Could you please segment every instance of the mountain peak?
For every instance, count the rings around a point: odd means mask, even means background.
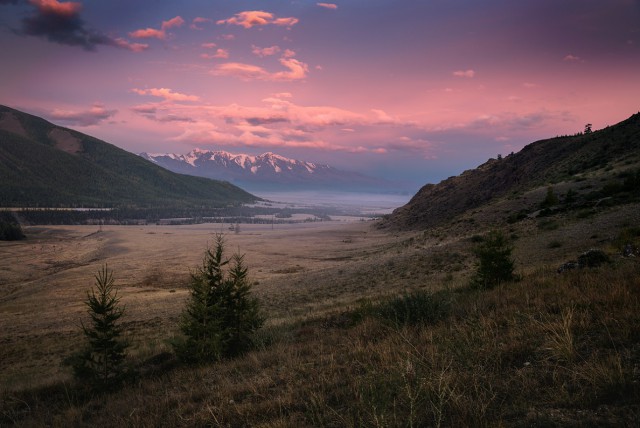
[[[367,189],[371,191],[390,190],[394,187],[388,182],[352,172],[341,171],[328,165],[317,164],[300,160],[291,159],[270,151],[257,156],[246,154],[233,154],[225,151],[194,149],[185,155],[173,154],[140,155],[157,164],[175,172],[234,182],[246,188],[277,190],[283,187],[301,189]]]

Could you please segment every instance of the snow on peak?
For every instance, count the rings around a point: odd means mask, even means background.
[[[173,160],[184,162],[194,167],[197,167],[196,162],[209,161],[217,163],[225,167],[236,166],[255,174],[262,168],[266,168],[271,170],[276,173],[282,173],[284,169],[287,171],[302,170],[312,175],[319,167],[314,163],[296,160],[285,157],[272,152],[266,152],[260,155],[236,154],[219,150],[208,150],[199,148],[195,148],[188,153],[183,155],[171,154],[147,154],[150,159],[154,162],[159,162],[156,158],[167,157]]]

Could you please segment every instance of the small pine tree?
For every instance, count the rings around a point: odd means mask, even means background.
[[[174,348],[179,358],[188,363],[199,363],[218,360],[222,358],[236,356],[248,350],[252,344],[251,336],[263,323],[257,300],[250,297],[251,287],[247,279],[247,269],[244,264],[243,256],[234,255],[231,261],[224,259],[224,240],[222,235],[217,235],[215,248],[206,250],[202,266],[192,276],[190,287],[192,296],[183,312],[180,327],[185,339],[174,343]]]
[[[542,209],[546,209],[555,206],[559,204],[559,200],[557,196],[556,196],[554,192],[553,187],[549,186],[547,189],[547,192],[545,198],[541,203],[540,208]]]
[[[125,373],[124,367],[125,353],[128,344],[120,338],[124,329],[117,323],[124,313],[124,308],[119,305],[119,299],[115,290],[113,274],[105,264],[95,277],[96,281],[94,289],[87,293],[87,299],[86,303],[91,320],[91,326],[87,327],[82,323],[82,329],[88,342],[86,348],[73,358],[73,367],[76,378],[90,385],[92,389],[101,391],[111,389],[118,386],[123,380]]]
[[[499,231],[491,231],[479,245],[475,248],[474,252],[478,259],[477,270],[475,275],[472,280],[472,285],[477,288],[481,288],[486,289],[491,288],[503,282],[511,281],[515,279],[514,270],[514,262],[511,255],[513,248],[503,233]]]

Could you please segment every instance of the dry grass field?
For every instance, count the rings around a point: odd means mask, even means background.
[[[305,278],[337,274],[355,260],[368,258],[372,252],[380,251],[402,238],[375,231],[369,223],[319,222],[287,225],[241,225],[240,233],[231,232],[214,224],[183,226],[106,226],[100,231],[94,226],[62,226],[26,228],[27,241],[0,242],[0,345],[0,354],[4,368],[0,374],[0,387],[5,388],[33,387],[66,378],[66,371],[59,366],[63,358],[75,350],[80,340],[79,323],[86,318],[85,297],[94,282],[94,276],[104,263],[114,271],[118,291],[126,308],[125,323],[136,347],[152,347],[148,352],[154,352],[173,331],[177,330],[176,323],[186,297],[190,271],[201,264],[204,251],[214,240],[216,233],[224,232],[228,251],[245,255],[255,293],[261,300],[270,323],[274,324],[326,308],[355,290],[333,290],[331,280],[309,285]]]
[[[640,262],[619,256],[619,236],[640,222],[637,203],[603,209],[585,219],[573,212],[498,225],[512,239],[517,272],[523,279],[487,291],[467,288],[476,263],[472,250],[476,238],[497,225],[489,220],[504,218],[505,204],[494,204],[438,229],[398,233],[378,230],[371,222],[323,222],[271,227],[241,224],[239,234],[212,224],[181,226],[94,226],[28,227],[26,241],[0,243],[0,423],[24,426],[255,426],[267,427],[544,426],[633,426],[640,416],[640,335]],[[172,348],[168,342],[178,331],[177,322],[187,294],[189,272],[201,263],[203,252],[221,230],[225,233],[227,251],[244,253],[254,291],[268,320],[257,338],[257,348],[242,357],[194,368],[164,363]],[[78,323],[87,316],[83,302],[98,269],[107,262],[127,311],[122,319],[130,342],[129,360],[140,369],[154,368],[116,393],[89,396],[73,385],[70,368],[61,364],[83,342]],[[590,248],[602,249],[613,259],[610,265],[557,275],[556,267]],[[415,322],[389,318],[389,308],[401,309],[414,305],[428,315]],[[406,295],[425,292],[419,300],[403,300]]]

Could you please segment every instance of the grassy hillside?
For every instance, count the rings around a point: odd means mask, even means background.
[[[596,197],[595,191],[604,189],[603,197],[611,196],[612,186],[622,185],[628,174],[637,174],[640,169],[640,112],[616,125],[591,133],[549,139],[532,143],[517,153],[508,155],[501,159],[492,159],[475,169],[466,171],[458,176],[452,177],[437,184],[429,184],[423,187],[406,206],[398,209],[386,220],[383,226],[398,229],[418,229],[431,227],[488,203],[502,198],[518,196],[542,187],[559,185],[564,193],[572,190],[581,205],[589,201],[585,196]],[[519,207],[526,209],[535,207]]]
[[[278,279],[278,287],[299,291],[277,305],[268,305],[271,322],[260,334],[257,348],[243,357],[197,367],[179,366],[165,341],[172,336],[171,328],[159,332],[157,312],[143,322],[133,321],[125,325],[134,333],[130,359],[141,375],[120,391],[101,395],[88,394],[65,377],[45,386],[0,392],[0,424],[23,426],[209,426],[321,427],[494,426],[517,427],[542,426],[633,426],[640,415],[640,337],[636,327],[640,321],[640,265],[635,258],[615,259],[612,264],[558,275],[554,269],[541,265],[522,239],[517,242],[518,252],[527,252],[533,272],[523,272],[523,279],[488,290],[469,289],[457,275],[469,273],[458,265],[466,259],[468,245],[454,239],[440,250],[425,255],[424,243],[433,246],[433,240],[411,237],[341,271],[303,272],[308,282],[303,284],[295,274]],[[67,333],[54,345],[64,354],[80,339]],[[45,374],[53,356],[49,351],[54,344],[38,348],[48,356],[40,370]],[[388,253],[380,270],[370,270]],[[300,314],[273,320],[281,312]],[[37,358],[35,351],[25,347],[29,359]],[[260,295],[264,304],[277,295]],[[314,292],[311,310],[308,292]],[[437,272],[448,272],[439,281]]]
[[[0,178],[3,184],[0,190],[0,206],[64,206],[68,207],[79,206],[218,206],[253,201],[255,197],[235,186],[228,183],[176,174],[168,171],[112,145],[73,130],[58,127],[42,119],[5,107],[0,106]]]

